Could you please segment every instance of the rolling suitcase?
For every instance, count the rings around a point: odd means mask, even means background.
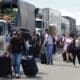
[[[62,55],[63,59],[63,61],[66,61],[67,60],[65,51]]]
[[[0,56],[0,77],[10,77],[8,76],[12,77],[11,62],[11,60],[9,55],[5,54],[5,55]]]
[[[45,47],[43,45],[40,52],[40,59],[42,64],[46,64],[47,62],[45,50]]]
[[[22,67],[25,75],[31,77],[32,76],[36,76],[36,75],[38,72],[38,68],[34,58],[30,56],[26,57],[28,58],[22,59],[22,63],[21,61],[22,65]]]
[[[42,56],[40,57],[42,65],[43,64],[47,64],[46,55],[45,53],[40,55]]]

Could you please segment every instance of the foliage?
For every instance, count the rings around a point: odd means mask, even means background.
[[[54,34],[56,31],[56,27],[54,26],[50,26],[49,28],[50,34]]]

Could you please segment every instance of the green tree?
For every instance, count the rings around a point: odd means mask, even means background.
[[[49,26],[49,28],[50,34],[54,34],[56,31],[56,27],[54,26]]]

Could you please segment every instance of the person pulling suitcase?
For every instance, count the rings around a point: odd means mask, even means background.
[[[23,50],[25,54],[26,49],[25,45],[24,40],[22,37],[21,33],[20,32],[16,32],[16,31],[12,33],[12,37],[10,41],[10,43],[7,50],[11,53],[12,59],[11,57],[12,61],[12,64],[14,73],[16,78],[17,78],[21,77],[19,76],[20,72],[20,66],[22,58],[22,56]]]

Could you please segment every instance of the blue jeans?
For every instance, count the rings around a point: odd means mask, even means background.
[[[15,73],[18,74],[20,73],[20,67],[22,56],[22,54],[20,53],[12,53],[12,63]]]
[[[52,63],[53,60],[52,55],[53,57],[52,52],[53,48],[53,44],[47,44],[46,48],[45,46],[46,55],[47,63]]]

